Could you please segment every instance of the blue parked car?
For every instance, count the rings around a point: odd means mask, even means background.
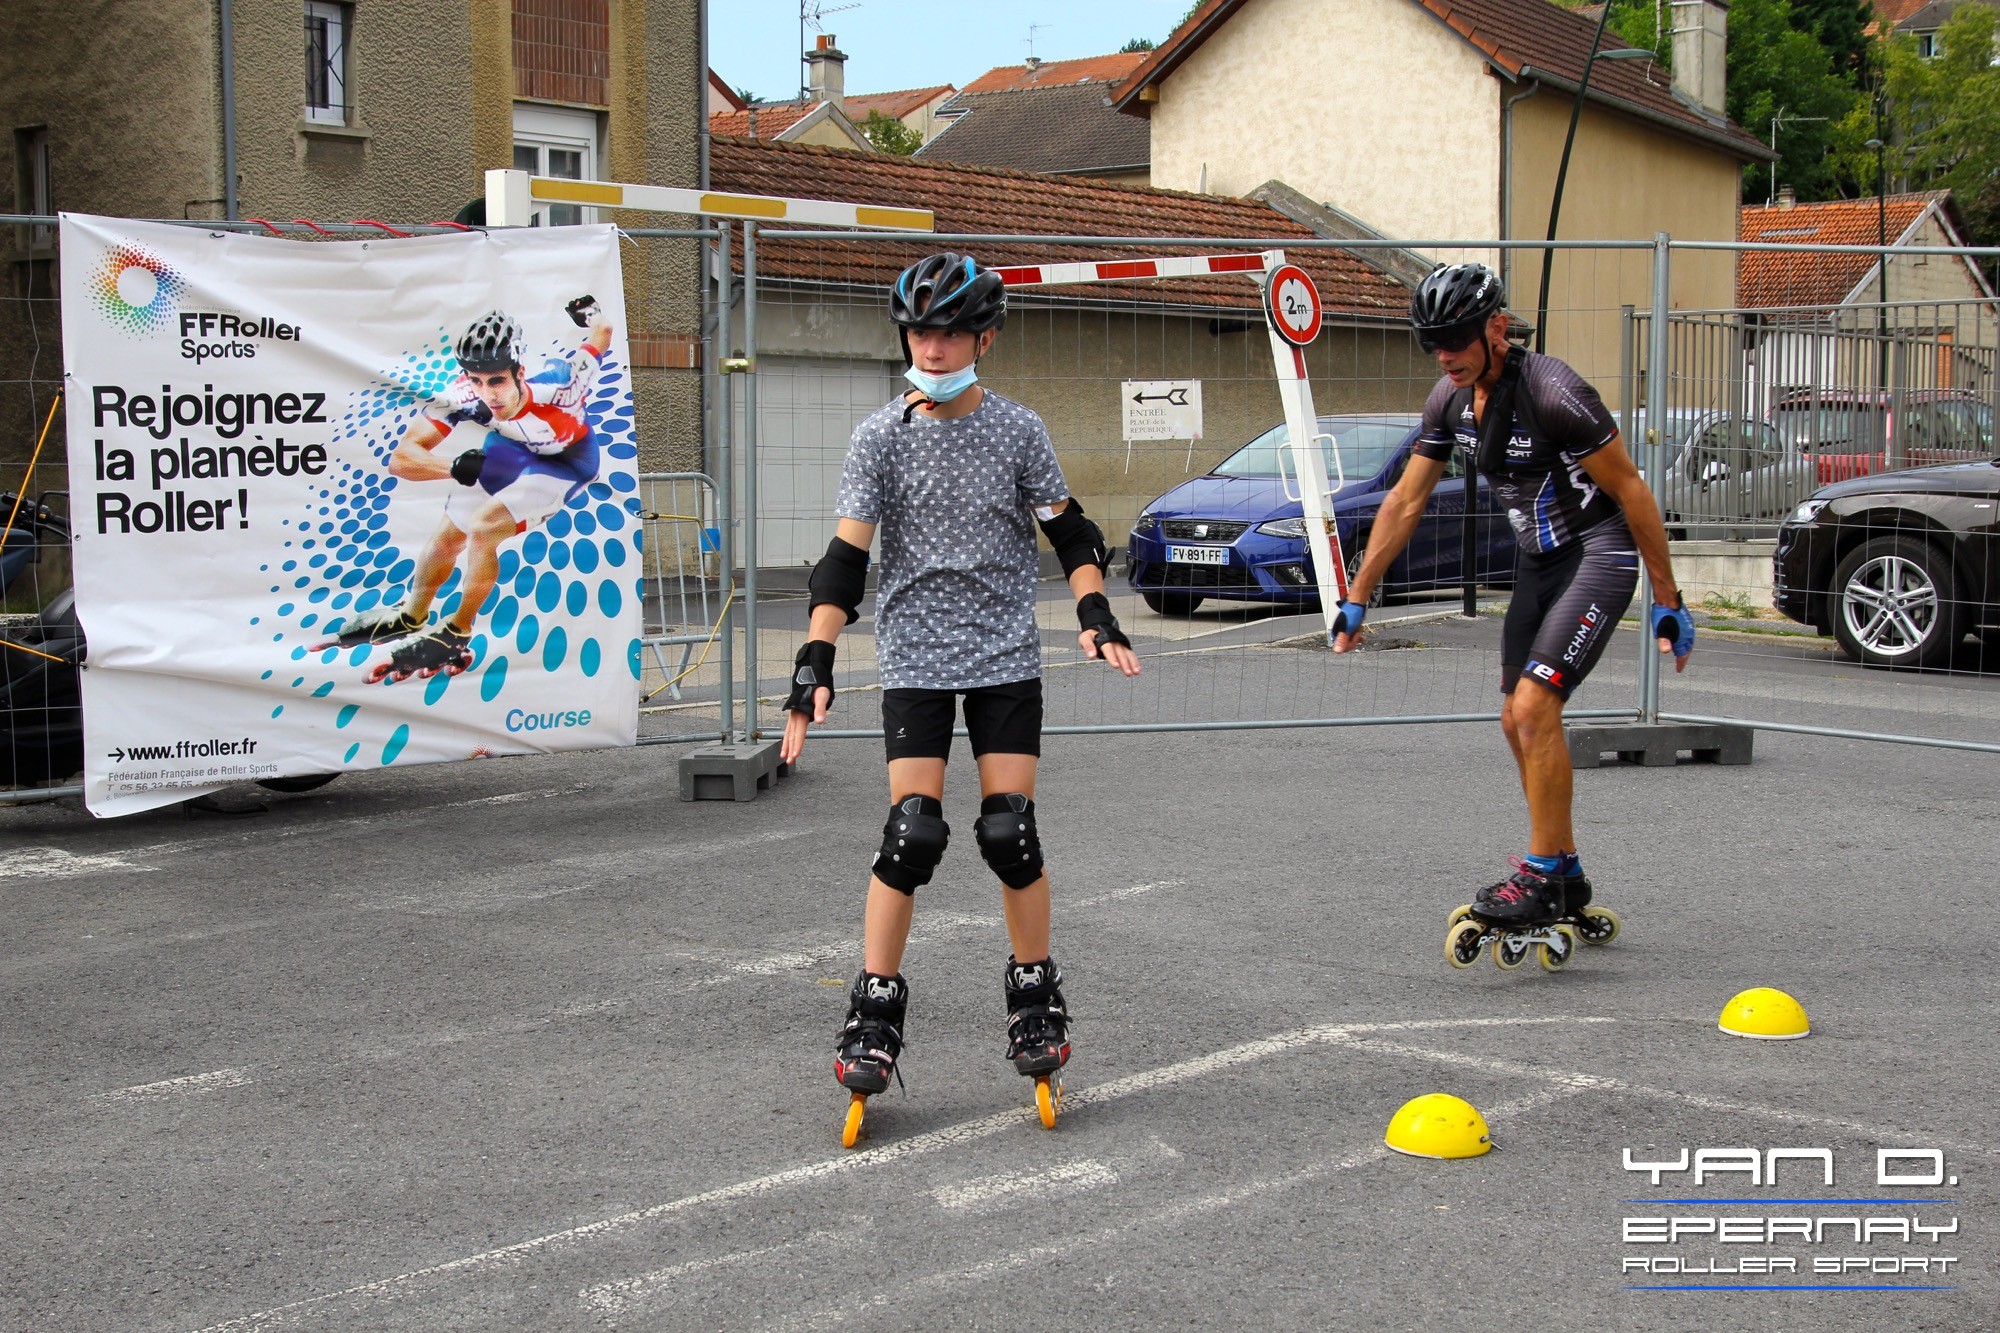
[[[1308,610],[1318,606],[1317,584],[1304,534],[1303,509],[1287,446],[1288,430],[1280,423],[1221,462],[1208,474],[1185,482],[1148,504],[1129,536],[1128,578],[1151,609],[1165,615],[1186,615],[1207,598],[1277,602]],[[1328,479],[1344,478],[1329,502],[1350,574],[1357,569],[1382,498],[1403,474],[1420,421],[1416,414],[1330,415],[1319,420]],[[1464,498],[1463,462],[1456,451],[1407,547],[1390,568],[1381,592],[1390,596],[1459,584]],[[1511,584],[1517,547],[1511,529],[1483,486],[1479,493],[1480,514],[1478,572],[1482,584]]]

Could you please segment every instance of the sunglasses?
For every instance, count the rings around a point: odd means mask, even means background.
[[[1439,329],[1418,331],[1417,336],[1420,347],[1425,354],[1434,354],[1440,350],[1452,353],[1462,352],[1482,338],[1486,321],[1482,318]]]

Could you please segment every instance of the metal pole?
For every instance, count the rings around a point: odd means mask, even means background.
[[[758,535],[757,478],[758,462],[756,300],[756,223],[747,221],[742,224],[744,256],[744,340],[742,355],[747,364],[744,394],[743,456],[745,606],[745,740],[755,742],[758,731],[758,645],[757,641]]]
[[[717,363],[713,377],[718,387],[715,422],[718,455],[711,465],[711,474],[717,478],[720,576],[724,606],[721,612],[719,718],[725,744],[734,739],[734,574],[735,530],[733,478],[733,422],[730,378]],[[721,223],[717,245],[712,250],[704,243],[705,257],[718,266],[714,279],[718,306],[712,338],[703,353],[712,363],[727,355],[732,327],[733,293],[731,226],[727,221]]]
[[[239,203],[237,191],[237,137],[233,59],[233,0],[219,0],[219,28],[221,55],[221,82],[225,219],[237,222],[239,215]]]
[[[1663,429],[1668,409],[1668,317],[1670,297],[1670,236],[1660,231],[1654,240],[1652,304],[1650,317],[1646,403],[1647,425],[1644,447],[1649,482],[1658,501],[1664,476],[1665,437]],[[1652,592],[1650,577],[1642,563],[1638,593],[1641,636],[1641,661],[1639,673],[1639,721],[1649,724],[1659,721],[1660,659],[1649,627]]]
[[[1462,617],[1477,618],[1479,527],[1477,511],[1479,491],[1479,480],[1475,457],[1468,457],[1463,489],[1464,507],[1461,529],[1461,551]]]

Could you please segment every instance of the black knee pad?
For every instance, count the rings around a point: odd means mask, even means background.
[[[975,835],[983,857],[1007,888],[1021,889],[1032,885],[1043,873],[1044,859],[1035,821],[1033,801],[1022,793],[987,796],[982,802],[981,815],[975,826]]]
[[[930,880],[947,847],[950,830],[942,815],[942,802],[928,796],[911,795],[892,805],[882,844],[872,863],[872,874],[891,887],[908,895]]]

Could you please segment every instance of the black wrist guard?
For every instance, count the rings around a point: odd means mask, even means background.
[[[791,691],[783,705],[786,710],[805,714],[809,719],[815,714],[815,691],[823,687],[829,691],[829,707],[833,697],[833,671],[835,660],[835,645],[829,641],[807,640],[796,656]]]
[[[483,473],[485,455],[483,449],[470,449],[463,452],[455,458],[450,467],[451,476],[458,484],[470,487],[478,484]]]
[[[1077,611],[1080,626],[1083,630],[1096,632],[1099,651],[1109,644],[1131,647],[1131,641],[1121,630],[1111,608],[1107,597],[1102,593],[1091,593],[1078,600]]]

